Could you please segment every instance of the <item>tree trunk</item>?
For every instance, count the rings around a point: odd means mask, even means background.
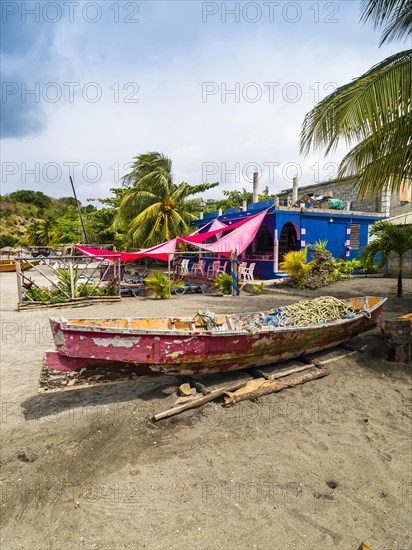
[[[402,297],[403,296],[402,279],[402,267],[403,261],[402,255],[399,256],[398,269],[398,278],[397,291],[397,295],[398,297]]]

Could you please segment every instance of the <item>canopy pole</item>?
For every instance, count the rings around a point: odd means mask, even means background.
[[[171,294],[171,257],[170,259],[171,253],[168,253],[168,284],[169,294]]]
[[[235,250],[231,250],[230,253],[230,258],[231,264],[230,273],[232,278],[231,285],[231,295],[233,296],[237,296],[240,294],[240,290],[238,284],[238,266],[237,251]]]
[[[274,232],[274,256],[273,254],[274,262],[273,269],[275,273],[279,270],[278,263],[279,265],[279,248],[278,233],[278,229],[275,229]]]

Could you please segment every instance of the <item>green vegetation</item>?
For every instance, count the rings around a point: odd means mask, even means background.
[[[184,287],[184,283],[179,280],[169,280],[167,276],[159,272],[154,272],[153,274],[145,279],[145,284],[149,291],[149,294],[157,298],[165,299],[169,299],[172,297],[171,290]]]
[[[282,262],[279,263],[279,268],[287,273],[293,281],[300,281],[304,279],[311,269],[312,263],[307,263],[307,246],[303,249],[298,251],[290,251],[285,254]]]
[[[403,257],[408,251],[412,250],[412,225],[396,225],[388,221],[381,221],[374,224],[370,229],[370,235],[376,238],[361,250],[361,257],[363,261],[372,262],[380,255],[380,259],[379,263],[380,267],[384,267],[388,262],[390,254],[393,253],[398,255],[398,273],[397,296],[400,297],[403,295]]]
[[[220,273],[214,282],[214,287],[220,292],[225,295],[227,295],[231,293],[231,288],[232,278],[230,274],[228,273]]]
[[[15,201],[28,204],[32,204],[40,208],[48,208],[52,203],[52,198],[39,191],[25,190],[20,190],[9,194],[10,198]]]
[[[58,280],[57,285],[52,288],[37,286],[30,282],[23,298],[24,301],[32,301],[46,303],[58,303],[73,298],[92,296],[114,296],[118,294],[118,288],[116,280],[111,280],[104,286],[96,288],[91,284],[78,284],[78,266],[73,267],[73,294],[72,292],[71,277],[69,269],[58,269],[56,273]]]
[[[412,123],[410,93],[412,86],[412,50],[408,49],[393,55],[373,67],[363,75],[338,89],[315,106],[305,117],[301,134],[301,151],[308,155],[311,148],[325,148],[326,154],[336,149],[339,141],[343,139],[352,148],[343,159],[339,167],[338,178],[351,176],[357,179],[360,195],[373,195],[388,189],[400,189],[406,177],[411,179],[412,169]],[[380,44],[396,39],[410,39],[412,32],[412,0],[363,0],[361,23],[372,22],[376,29],[382,29],[383,33]]]
[[[361,261],[356,259],[351,260],[335,259],[331,253],[326,249],[327,241],[318,241],[313,245],[299,251],[291,251],[285,254],[284,261],[279,264],[280,269],[288,273],[289,278],[285,283],[294,288],[298,288],[314,290],[314,289],[326,286],[342,278],[348,277],[355,272],[372,272],[376,271],[376,266],[373,262],[373,258],[368,258]],[[309,263],[307,260],[307,251],[310,247],[312,251],[312,259]]]
[[[81,233],[79,224],[76,204],[75,200],[69,197],[57,199],[48,196],[41,192],[26,190],[20,190],[10,194],[0,197],[1,206],[0,215],[0,247],[20,245],[51,246],[79,241]],[[85,215],[91,218],[91,214],[82,209]],[[94,206],[90,207],[95,210]]]
[[[252,287],[252,291],[257,294],[262,294],[264,290],[265,283],[262,281],[261,283],[253,285]]]
[[[4,196],[0,197],[1,204],[0,215],[0,248],[7,246],[55,246],[79,242],[82,238],[82,232],[79,220],[76,199],[69,197],[57,199],[48,196],[43,193],[29,190],[21,190]],[[91,204],[81,208],[87,233],[92,243],[112,243],[119,247],[123,241],[123,237],[110,228],[116,211],[115,205],[105,206],[99,210]],[[102,199],[101,203],[110,204],[115,199]],[[113,190],[114,194],[124,192],[122,188]]]
[[[159,152],[150,152],[136,156],[132,171],[123,178],[127,188],[123,195],[112,227],[127,234],[126,246],[138,248],[147,248],[181,235],[187,232],[189,223],[197,217],[187,206],[186,199],[190,196],[215,187],[219,183],[203,184],[193,186],[184,182],[177,184],[173,182],[171,160]]]
[[[248,204],[253,202],[253,193],[248,191],[244,188],[242,188],[242,191],[234,190],[233,191],[225,190],[221,191],[226,198],[225,199],[208,202],[207,207],[203,208],[201,204],[200,205],[199,211],[204,210],[208,212],[216,211],[220,209],[224,210],[230,208],[238,207],[238,208],[242,207],[244,200]],[[269,194],[269,190],[267,186],[263,191],[263,193],[258,195],[259,201],[264,201],[272,198],[273,200],[274,196]]]

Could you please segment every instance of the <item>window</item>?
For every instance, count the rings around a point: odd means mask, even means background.
[[[360,224],[351,224],[350,243],[351,250],[352,249],[359,249],[360,241]]]

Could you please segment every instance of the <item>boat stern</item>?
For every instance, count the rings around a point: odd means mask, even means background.
[[[62,318],[49,318],[50,328],[51,326],[51,331],[57,351],[61,353],[66,353],[66,348],[65,337],[61,325],[65,320]]]

